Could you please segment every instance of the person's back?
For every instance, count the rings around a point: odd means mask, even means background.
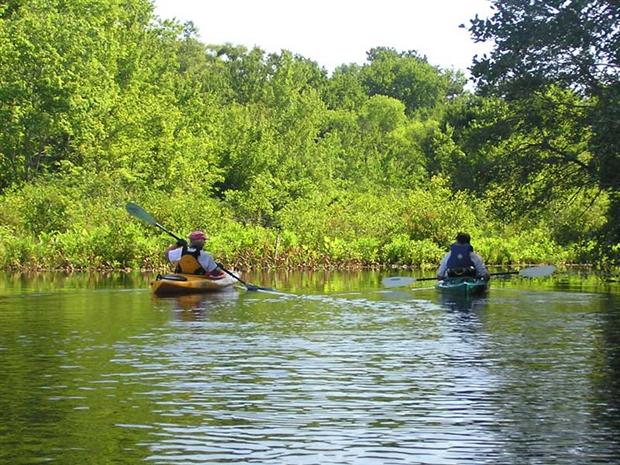
[[[222,274],[212,256],[203,250],[203,248],[208,238],[202,231],[194,231],[189,236],[189,244],[182,240],[167,248],[165,252],[166,258],[172,263],[176,265],[175,272],[178,273],[215,276],[221,276]]]
[[[198,260],[203,251],[192,247],[181,247],[181,256],[179,260],[170,260],[172,261],[176,261],[176,265],[175,272],[178,273],[192,274],[203,275],[207,272]]]
[[[474,253],[474,250],[470,243],[470,235],[466,233],[458,233],[456,237],[456,242],[450,246],[450,250],[443,258],[437,273],[437,279],[442,280],[447,277],[461,277],[468,276],[489,279],[490,277],[482,260],[478,254]]]

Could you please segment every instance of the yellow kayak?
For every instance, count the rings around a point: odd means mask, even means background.
[[[216,292],[228,289],[238,282],[235,278],[225,274],[216,277],[210,276],[197,275],[177,273],[170,273],[172,274],[157,275],[156,279],[151,282],[151,289],[154,294],[158,296],[171,296],[195,293]]]

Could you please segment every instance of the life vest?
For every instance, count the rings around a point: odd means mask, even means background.
[[[181,258],[177,264],[175,271],[175,273],[179,273],[200,275],[204,275],[206,272],[203,268],[198,261],[201,251],[200,249],[194,249],[190,251],[187,247],[183,247],[182,252]]]
[[[456,243],[451,245],[451,253],[446,265],[448,269],[459,269],[457,268],[466,269],[475,266],[471,259],[470,254],[475,249],[469,244],[462,244]]]

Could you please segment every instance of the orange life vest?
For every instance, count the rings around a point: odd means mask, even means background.
[[[177,273],[191,274],[200,275],[204,275],[206,272],[197,260],[200,255],[201,249],[190,251],[185,247],[183,247],[182,252],[181,258],[177,264],[175,271]]]

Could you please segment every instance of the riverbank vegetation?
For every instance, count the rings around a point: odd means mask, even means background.
[[[158,20],[148,0],[9,1],[0,6],[0,172],[0,267],[29,269],[158,268],[165,266],[161,250],[171,239],[131,218],[123,208],[128,200],[140,204],[168,228],[182,235],[201,227],[212,237],[208,247],[218,260],[239,268],[273,268],[395,266],[434,267],[459,229],[471,232],[475,249],[491,264],[555,262],[610,264],[618,259],[618,163],[617,120],[619,86],[616,71],[586,82],[547,71],[529,81],[508,69],[496,54],[473,65],[479,92],[467,91],[462,73],[433,66],[421,53],[378,47],[368,51],[366,64],[344,64],[330,74],[309,59],[284,51],[276,54],[229,44],[209,45],[201,43],[192,25]],[[480,39],[504,35],[501,15],[509,8],[529,8],[517,0],[505,2],[491,22],[472,22],[471,32]]]

